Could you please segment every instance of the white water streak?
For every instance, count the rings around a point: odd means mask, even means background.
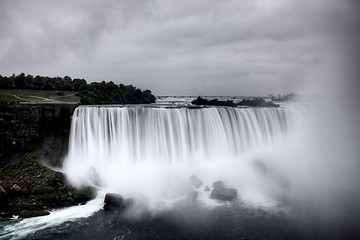
[[[130,162],[153,161],[160,161],[166,163],[193,160],[197,155],[208,159],[217,156],[234,156],[258,146],[269,144],[280,135],[285,133],[291,124],[288,109],[266,108],[203,108],[199,109],[179,108],[168,109],[164,108],[130,107],[79,107],[74,112],[71,131],[69,156],[70,160],[82,159],[82,165],[86,162],[93,164],[107,164],[112,161],[126,161]]]
[[[151,198],[159,195],[177,197],[175,193],[168,192],[169,189],[180,188],[180,183],[186,181],[191,174],[199,174],[207,169],[208,173],[201,176],[206,179],[208,174],[217,177],[216,171],[224,165],[232,166],[234,159],[240,167],[237,172],[245,171],[247,163],[241,163],[243,155],[264,146],[269,146],[277,139],[287,133],[292,124],[292,111],[287,108],[238,108],[222,107],[200,108],[172,108],[99,106],[93,107],[83,106],[76,109],[73,116],[70,139],[69,153],[64,165],[64,169],[70,181],[76,184],[88,184],[94,169],[106,186],[125,195],[134,190]],[[222,171],[232,172],[231,169]]]

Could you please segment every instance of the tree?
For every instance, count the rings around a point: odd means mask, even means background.
[[[16,90],[17,89],[26,89],[26,78],[24,73],[21,73],[21,74],[15,77],[15,82],[14,82]]]

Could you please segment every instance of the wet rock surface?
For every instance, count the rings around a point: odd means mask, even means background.
[[[213,183],[213,188],[214,188],[211,192],[210,197],[211,199],[215,199],[223,201],[232,201],[236,199],[237,197],[237,190],[232,188],[227,188],[222,181],[217,181]]]
[[[190,181],[190,185],[196,188],[199,188],[202,184],[203,186],[203,182],[197,177],[198,176],[192,175],[189,180]]]
[[[42,165],[37,161],[40,154],[38,150],[24,155],[21,159],[16,160],[0,167],[0,211],[2,216],[6,216],[17,215],[24,216],[24,211],[33,211],[48,209],[65,207],[74,205],[83,204],[92,199],[96,196],[96,190],[90,187],[82,188],[78,189],[72,186],[67,183],[65,177],[62,173],[54,171]],[[27,216],[32,214],[25,212]]]
[[[103,208],[105,209],[103,210],[123,210],[127,208],[131,203],[131,200],[128,200],[124,199],[122,195],[114,193],[108,193],[105,195],[104,202],[105,204]]]

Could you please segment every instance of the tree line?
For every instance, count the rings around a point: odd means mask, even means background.
[[[50,77],[26,75],[22,73],[18,75],[13,74],[13,75],[9,77],[0,75],[0,89],[17,89],[40,90],[72,91],[77,92],[77,95],[80,96],[80,104],[132,104],[153,103],[156,99],[150,90],[143,91],[131,85],[116,84],[111,81],[109,82],[102,81],[101,83],[95,82],[88,84],[86,80],[77,78],[73,79],[69,76],[59,77]]]
[[[219,106],[227,106],[234,107],[239,106],[258,107],[279,107],[279,105],[272,102],[273,101],[268,102],[261,98],[247,99],[242,99],[240,102],[236,103],[232,100],[228,100],[224,101],[216,99],[217,98],[210,100],[198,96],[196,99],[191,102],[192,104],[196,105],[200,105]]]

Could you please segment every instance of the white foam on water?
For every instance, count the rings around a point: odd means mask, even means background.
[[[88,202],[84,205],[74,206],[66,208],[54,210],[50,212],[50,215],[44,216],[25,219],[21,220],[14,224],[5,226],[0,236],[0,239],[19,239],[24,238],[28,235],[40,230],[53,227],[65,222],[70,221],[75,221],[81,218],[85,218],[90,216],[101,209],[102,209],[104,202],[105,191],[99,191],[96,198]]]

